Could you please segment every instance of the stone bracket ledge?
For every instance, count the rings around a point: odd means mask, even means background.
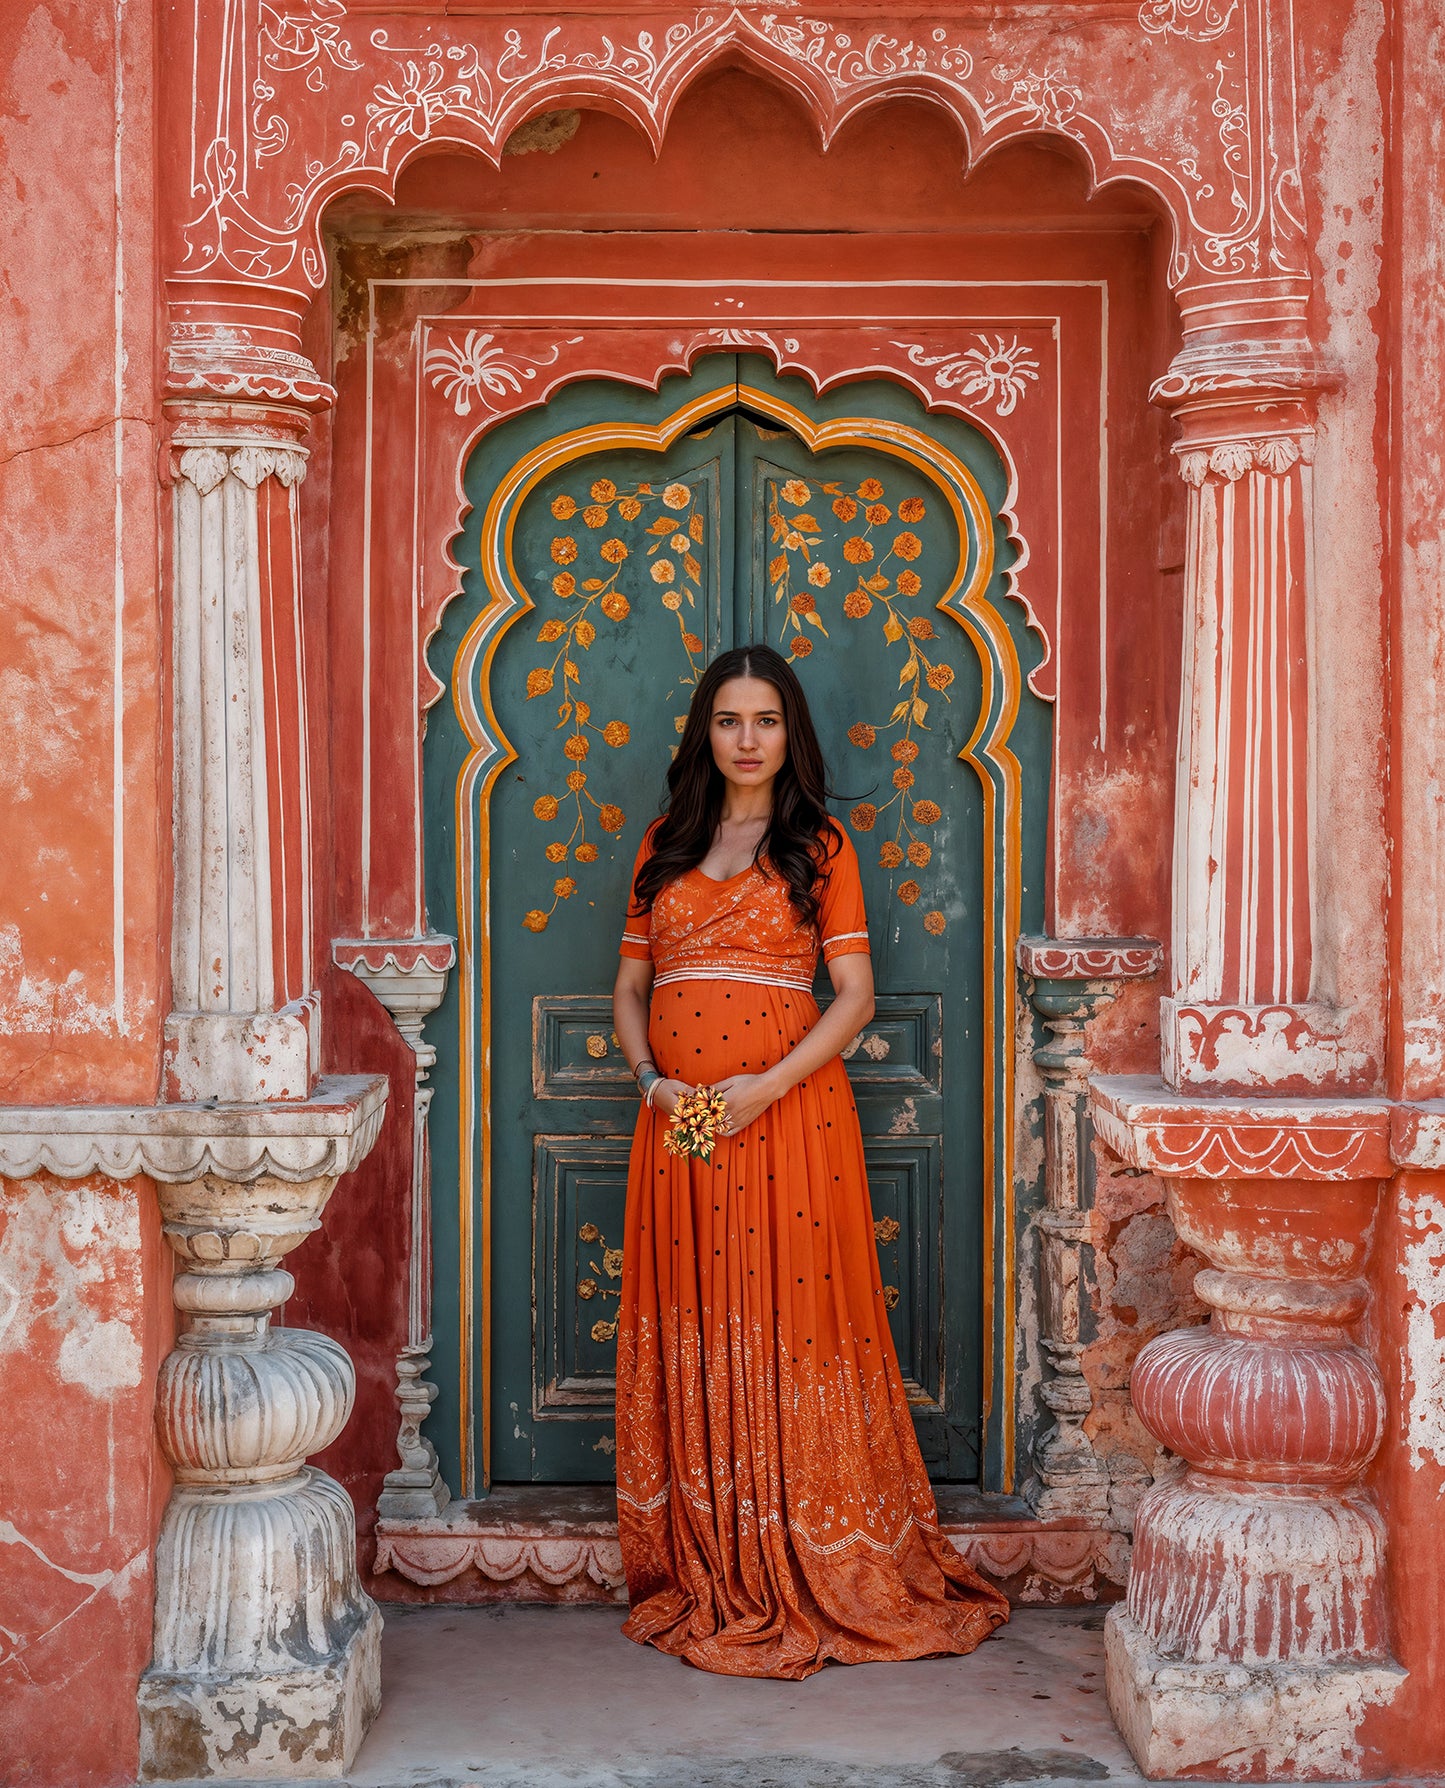
[[[265,1175],[296,1182],[346,1174],[370,1151],[381,1126],[389,1089],[384,1075],[323,1076],[306,1099],[265,1104],[227,1104],[198,1101],[147,1106],[0,1106],[0,1178],[22,1180],[44,1171],[64,1180],[100,1175],[117,1181],[143,1176],[165,1183],[187,1183],[209,1175],[224,1181],[246,1183]]]
[[[1059,938],[1044,936],[1029,936],[1018,939],[1017,960],[1020,970],[1036,980],[1081,981],[1109,981],[1150,978],[1163,968],[1163,945],[1155,939],[1132,937]]]

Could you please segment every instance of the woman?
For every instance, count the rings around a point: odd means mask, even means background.
[[[645,1095],[631,1152],[618,1349],[618,1519],[631,1605],[626,1634],[717,1673],[801,1679],[830,1661],[862,1662],[968,1652],[1008,1615],[1006,1601],[965,1565],[941,1534],[887,1325],[855,1103],[839,1052],[874,1014],[873,980],[855,851],[825,810],[826,772],[800,683],[770,647],[747,647],[721,655],[700,678],[669,778],[669,805],[640,848],[614,998],[615,1029]],[[677,1100],[701,1083],[724,1094],[729,1122],[709,1161],[669,1155],[662,1139]],[[836,994],[822,1017],[810,992],[820,945]]]

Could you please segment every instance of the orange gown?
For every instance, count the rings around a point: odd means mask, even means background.
[[[857,1111],[842,1058],[836,1057],[787,1093],[738,1136],[720,1139],[709,1162],[672,1156],[662,1147],[667,1118],[641,1107],[630,1158],[617,1362],[617,1471],[620,1538],[631,1607],[623,1632],[711,1672],[801,1680],[832,1660],[851,1663],[969,1652],[1008,1616],[1006,1599],[968,1567],[943,1535],[915,1435],[885,1310]],[[811,991],[820,941],[824,958],[869,950],[856,855],[846,837],[830,866],[817,929],[800,925],[781,879],[755,867],[719,882],[694,869],[662,889],[649,915],[632,899],[621,953],[654,964],[649,1036],[653,1060],[664,1075],[703,1085],[772,1066],[820,1017]]]

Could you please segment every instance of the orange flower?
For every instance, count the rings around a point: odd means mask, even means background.
[[[689,520],[689,532],[693,541],[699,543],[703,540],[705,529],[704,517],[701,511],[694,511]]]
[[[930,800],[919,800],[912,805],[912,816],[915,822],[922,825],[931,825],[937,822],[941,815],[941,810],[938,805]]]
[[[851,743],[860,748],[865,749],[870,748],[876,741],[876,732],[874,727],[866,723],[859,722],[849,727],[847,736]]]
[[[546,929],[548,922],[548,914],[538,909],[532,909],[525,915],[523,923],[526,928],[535,933],[540,933]]]
[[[682,635],[682,641],[687,651],[691,654],[696,654],[704,651],[704,641],[694,633],[685,631]]]
[[[555,841],[547,845],[544,853],[548,861],[554,863],[559,863],[565,860],[568,854],[568,845],[561,841]]]
[[[599,505],[590,505],[582,511],[582,518],[588,527],[599,528],[605,525],[609,518],[609,512],[606,507]]]
[[[579,554],[576,540],[570,536],[560,536],[554,538],[551,544],[551,556],[555,562],[564,565],[574,562]]]
[[[630,612],[630,604],[627,598],[619,592],[612,591],[602,597],[600,604],[602,613],[614,621],[622,621]]]
[[[619,501],[618,506],[619,517],[629,521],[634,520],[642,513],[642,504],[634,497],[625,497]]]
[[[653,487],[651,483],[644,482],[637,485],[637,494],[641,496],[653,494]]]
[[[580,770],[573,770],[566,776],[566,785],[573,793],[578,792],[586,785],[587,779],[586,773]]]
[[[873,548],[866,540],[859,536],[852,536],[845,541],[843,549],[845,559],[851,564],[863,564],[871,561],[874,556]]]
[[[688,536],[682,533],[674,534],[669,542],[670,549],[680,555],[688,554],[690,543]]]
[[[888,841],[883,844],[880,850],[879,862],[880,866],[891,869],[900,865],[903,860],[903,851],[895,841]]]
[[[793,596],[790,606],[793,612],[799,614],[816,613],[816,599],[805,591]]]
[[[919,497],[904,498],[899,504],[897,512],[899,520],[909,523],[915,523],[922,520],[926,513],[926,506]]]
[[[854,590],[845,597],[843,605],[843,614],[849,618],[864,618],[870,613],[873,605],[872,598],[860,590]]]
[[[940,664],[930,669],[927,674],[927,682],[931,688],[941,691],[945,690],[955,681],[955,673],[951,667],[945,664]]]
[[[622,540],[614,537],[603,542],[599,549],[600,556],[607,562],[611,564],[621,564],[628,556],[628,548]]]
[[[599,853],[595,845],[584,843],[576,847],[575,856],[579,863],[590,863],[596,861]]]
[[[528,700],[550,691],[554,680],[552,670],[544,668],[533,669],[528,675],[526,686]]]
[[[564,754],[570,759],[576,762],[580,762],[586,758],[590,749],[589,741],[582,734],[573,734],[567,738],[564,744]]]
[[[800,636],[794,638],[792,642],[790,656],[796,658],[803,658],[809,655],[813,649],[812,641]]]
[[[885,494],[883,485],[877,479],[869,478],[863,481],[857,489],[857,496],[865,502],[873,502],[882,498]]]
[[[850,820],[855,829],[861,831],[871,830],[876,822],[877,810],[874,804],[865,802],[857,805],[850,811]]]
[[[610,833],[619,833],[625,823],[625,815],[620,808],[612,804],[603,804],[599,810],[599,822],[603,829]]]
[[[595,504],[608,504],[617,496],[617,486],[609,479],[600,479],[592,484],[590,488],[590,494]]]
[[[872,525],[881,525],[888,522],[893,514],[886,504],[872,503],[865,508],[865,518]]]
[[[555,619],[551,619],[544,622],[537,636],[538,641],[544,643],[551,643],[562,637],[565,631],[563,623]]]
[[[900,763],[910,763],[916,760],[919,754],[919,747],[915,741],[906,738],[896,741],[891,748],[891,756]]]
[[[653,581],[661,585],[671,584],[675,581],[676,569],[671,559],[661,558],[653,562],[650,570]]]
[[[783,543],[786,549],[794,552],[803,546],[803,536],[795,530],[790,530],[785,534]]]
[[[554,576],[551,587],[556,595],[563,598],[571,597],[575,592],[577,587],[575,578],[572,574],[563,572]]]
[[[897,580],[897,588],[900,595],[910,597],[917,595],[922,587],[922,582],[917,573],[910,570],[905,570],[899,573]]]
[[[925,913],[923,923],[926,931],[933,935],[941,935],[946,927],[946,921],[944,913],[936,909]]]
[[[833,512],[838,519],[844,522],[851,522],[856,516],[858,512],[858,505],[851,497],[840,497],[835,499],[832,505]]]
[[[910,906],[916,903],[921,894],[921,889],[918,883],[910,879],[901,884],[897,890],[898,898],[905,904]]]
[[[828,566],[820,561],[812,564],[808,572],[808,581],[816,587],[825,587],[830,583],[832,574]]]
[[[571,518],[577,511],[577,504],[571,496],[563,494],[554,498],[551,505],[551,512],[554,518],[563,521]]]
[[[570,877],[564,877],[554,881],[554,894],[561,899],[568,899],[576,890],[577,885],[574,879]]]
[[[559,803],[556,797],[549,794],[540,796],[534,801],[533,808],[534,815],[541,821],[550,821],[555,818],[559,810]]]
[[[680,611],[683,601],[683,592],[675,587],[665,590],[662,598],[663,606],[673,612]]]
[[[783,501],[795,507],[808,503],[812,495],[810,487],[801,479],[791,479],[782,486],[781,494]]]
[[[692,499],[690,487],[680,483],[674,483],[667,486],[662,493],[662,500],[667,507],[677,511],[688,507]]]
[[[902,559],[912,561],[918,557],[922,549],[922,542],[916,534],[906,531],[896,536],[893,543],[893,552]]]
[[[627,723],[615,720],[607,723],[603,729],[603,736],[606,743],[610,746],[616,748],[627,744],[630,738],[630,728]]]
[[[905,766],[900,766],[892,775],[892,785],[899,789],[906,789],[914,785],[915,779],[914,772]]]
[[[595,627],[588,621],[580,621],[575,625],[574,634],[577,644],[585,649],[590,647],[596,637]]]
[[[933,624],[927,616],[914,616],[909,619],[907,624],[909,633],[915,638],[925,640],[935,638],[935,630]]]
[[[908,847],[907,853],[909,862],[918,867],[926,867],[931,860],[931,846],[921,841],[913,841]]]

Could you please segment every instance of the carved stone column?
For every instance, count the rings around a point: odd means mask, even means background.
[[[427,1080],[437,1052],[421,1038],[426,1019],[441,1003],[455,955],[454,939],[431,933],[423,937],[402,940],[354,939],[333,942],[333,957],[338,965],[356,975],[389,1011],[414,1054],[416,1079],[410,1195],[411,1234],[407,1343],[397,1358],[397,1397],[401,1412],[397,1444],[401,1465],[386,1475],[377,1510],[383,1519],[424,1517],[439,1514],[450,1501],[450,1490],[440,1475],[435,1448],[421,1431],[438,1390],[426,1377],[431,1351],[431,1217],[427,1120],[433,1091]]]
[[[1162,1334],[1141,1350],[1130,1384],[1136,1411],[1150,1431],[1188,1464],[1182,1476],[1156,1485],[1139,1504],[1127,1606],[1112,1610],[1106,1632],[1110,1706],[1137,1760],[1150,1776],[1204,1775],[1299,1780],[1358,1776],[1356,1733],[1369,1709],[1390,1702],[1404,1674],[1391,1662],[1385,1605],[1384,1526],[1361,1476],[1381,1441],[1385,1412],[1381,1376],[1362,1340],[1370,1295],[1365,1277],[1381,1181],[1390,1172],[1388,1107],[1382,1102],[1197,1101],[1191,1105],[1143,1082],[1095,1080],[1095,1114],[1102,1139],[1128,1162],[1168,1177],[1170,1212],[1181,1237],[1211,1262],[1196,1278],[1196,1292],[1212,1312],[1208,1326]]]
[[[1120,981],[1157,974],[1162,965],[1162,947],[1154,940],[1023,938],[1018,945],[1018,965],[1029,978],[1031,1002],[1050,1035],[1033,1057],[1045,1081],[1045,1210],[1040,1214],[1042,1346],[1052,1371],[1039,1393],[1056,1419],[1035,1444],[1035,1476],[1024,1493],[1041,1518],[1080,1516],[1103,1522],[1109,1511],[1109,1476],[1083,1427],[1092,1407],[1092,1394],[1082,1371],[1081,1286],[1093,1185],[1092,1126],[1088,1110],[1088,1065],[1085,1052],[1085,1026],[1091,1017],[1118,994]]]

